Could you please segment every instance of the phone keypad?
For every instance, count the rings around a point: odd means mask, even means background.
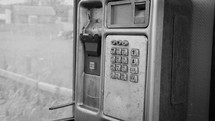
[[[110,60],[112,64],[111,64],[110,68],[111,72],[110,77],[113,79],[125,81],[129,81],[128,80],[133,83],[138,83],[139,65],[139,59],[140,53],[139,49],[135,48],[129,48],[129,42],[126,40],[112,40],[111,43],[113,47],[112,47],[110,51],[111,51],[111,60]]]

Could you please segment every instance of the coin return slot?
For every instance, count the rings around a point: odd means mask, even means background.
[[[137,24],[144,24],[145,22],[145,18],[146,14],[145,16],[146,10],[146,3],[135,3],[135,14],[134,23]]]

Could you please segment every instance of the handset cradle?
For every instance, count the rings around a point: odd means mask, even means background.
[[[83,42],[85,51],[86,52],[88,56],[96,56],[96,57],[100,56],[101,52],[101,36],[100,36],[97,34],[96,33],[93,37],[91,34],[85,34],[81,33],[80,36],[80,40]]]

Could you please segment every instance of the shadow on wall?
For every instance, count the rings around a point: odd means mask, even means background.
[[[215,0],[192,0],[193,5],[192,26],[192,41],[191,46],[192,44],[191,53],[190,81],[189,94],[189,102],[188,109],[189,107],[188,114],[188,121],[208,121],[209,117],[209,105],[210,85],[211,63],[213,32],[213,21]]]

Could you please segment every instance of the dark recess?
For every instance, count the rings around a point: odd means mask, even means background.
[[[210,87],[211,85],[210,90],[210,112],[209,121],[214,121],[215,119],[214,115],[215,113],[215,15],[214,17],[214,26],[213,37],[213,41],[212,56],[212,61],[211,76],[211,83]]]

